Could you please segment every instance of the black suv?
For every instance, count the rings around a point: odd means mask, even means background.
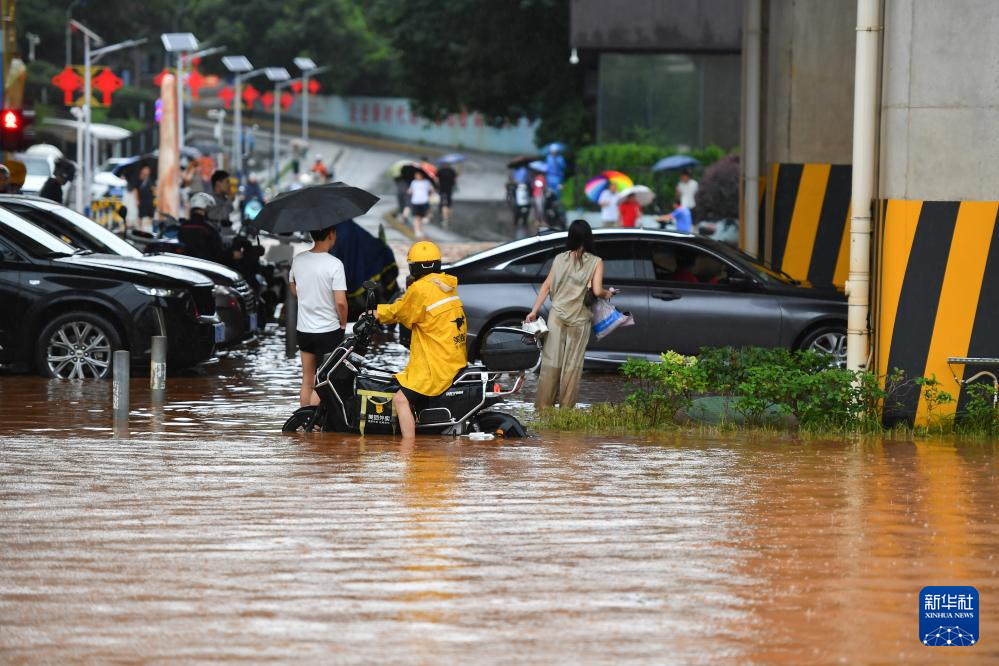
[[[215,283],[214,294],[216,312],[225,326],[225,336],[221,345],[230,346],[254,335],[258,329],[257,298],[252,288],[239,273],[221,264],[199,258],[167,253],[155,253],[145,254],[97,223],[67,207],[46,199],[30,196],[0,194],[0,206],[46,230],[76,248],[94,252],[136,258],[187,268],[203,274]]]
[[[224,335],[224,326],[215,314],[212,282],[197,272],[142,260],[77,250],[54,236],[6,210],[0,209],[0,332],[0,363],[32,363],[42,375],[64,378],[102,378],[110,375],[113,350],[129,349],[135,365],[148,363],[152,335],[168,336],[168,365],[174,369],[188,367],[212,358],[216,343]]]

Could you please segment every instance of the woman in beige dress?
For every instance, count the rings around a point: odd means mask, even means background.
[[[550,296],[549,330],[543,349],[541,370],[535,404],[538,409],[552,406],[557,401],[562,408],[574,408],[577,398],[585,351],[592,325],[591,311],[585,302],[585,296],[590,289],[596,298],[611,298],[616,291],[603,288],[603,264],[601,259],[593,254],[593,237],[591,227],[583,220],[576,220],[569,226],[566,251],[556,257],[526,322],[534,321],[546,299]]]

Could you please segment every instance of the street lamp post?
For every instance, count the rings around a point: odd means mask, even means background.
[[[290,79],[290,75],[286,68],[280,67],[266,68],[265,73],[269,80],[275,83],[274,90],[273,111],[274,115],[273,126],[272,139],[274,182],[277,183],[279,172],[279,155],[281,110],[280,105],[280,92],[282,87],[288,84]]]
[[[302,80],[303,84],[302,91],[302,113],[301,120],[302,138],[304,142],[308,142],[309,102],[309,75],[316,73],[317,67],[316,63],[310,58],[306,57],[298,57],[293,60],[295,64],[303,73]]]
[[[177,114],[178,156],[183,154],[185,140],[184,117],[184,98],[183,94],[184,78],[184,52],[190,53],[198,49],[198,39],[191,33],[165,33],[160,36],[166,52],[176,53],[176,78]]]
[[[78,148],[78,156],[81,172],[80,177],[83,188],[82,195],[77,203],[81,213],[88,212],[90,207],[91,183],[93,177],[95,152],[92,143],[91,120],[91,109],[92,87],[91,65],[108,53],[135,46],[145,43],[145,38],[129,40],[103,47],[104,40],[77,20],[70,20],[71,26],[83,33],[84,49],[84,96],[82,108],[82,122],[83,126],[82,151]],[[91,42],[103,48],[91,49]]]
[[[242,116],[241,112],[242,102],[242,81],[264,71],[262,70],[253,70],[253,66],[245,56],[227,56],[222,58],[223,64],[231,73],[235,74],[235,113],[233,127],[233,152],[232,167],[238,176],[242,170]]]

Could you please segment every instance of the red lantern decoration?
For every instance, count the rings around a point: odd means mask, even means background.
[[[294,96],[285,91],[281,93],[280,99],[280,103],[283,110],[286,111],[289,109],[294,100]]]
[[[310,94],[314,95],[318,93],[320,89],[320,83],[315,79],[310,79],[308,86],[308,90]]]
[[[188,75],[187,80],[187,85],[191,91],[192,99],[199,99],[199,89],[205,85],[205,79],[197,69],[193,69]]]
[[[93,79],[93,86],[103,94],[103,104],[107,106],[111,105],[112,94],[124,85],[122,79],[113,73],[109,68],[105,67],[99,75]]]
[[[233,100],[235,95],[234,91],[231,87],[227,85],[220,90],[218,94],[219,98],[223,101],[224,109],[231,109]]]
[[[161,87],[162,83],[163,77],[171,72],[171,69],[165,68],[155,77],[154,77],[153,81],[157,88]]]
[[[242,98],[248,109],[252,109],[255,103],[260,96],[259,92],[252,84],[247,86],[243,89]]]
[[[268,91],[261,96],[260,100],[265,109],[269,110],[272,108],[274,101],[274,96],[272,92]]]
[[[296,95],[300,94],[302,90],[302,80],[294,80],[290,85],[291,88]]]
[[[65,105],[70,106],[73,104],[73,97],[72,93],[84,84],[83,80],[71,67],[67,67],[51,79],[52,83],[58,88],[63,91]]]

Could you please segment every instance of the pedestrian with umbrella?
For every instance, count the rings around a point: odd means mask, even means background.
[[[257,229],[274,233],[309,232],[314,244],[311,249],[294,257],[289,275],[290,288],[298,300],[297,335],[303,371],[300,393],[300,406],[317,405],[320,401],[312,389],[318,363],[342,342],[348,317],[347,286],[343,263],[329,252],[336,243],[336,225],[364,214],[377,202],[378,198],[363,190],[339,183],[308,187],[279,195],[266,204],[252,223]]]
[[[415,237],[419,240],[424,238],[423,225],[427,218],[430,211],[431,196],[435,189],[434,179],[437,175],[436,168],[425,162],[409,165],[403,168],[402,174],[410,180],[407,192],[409,196],[413,218],[413,225]]]

